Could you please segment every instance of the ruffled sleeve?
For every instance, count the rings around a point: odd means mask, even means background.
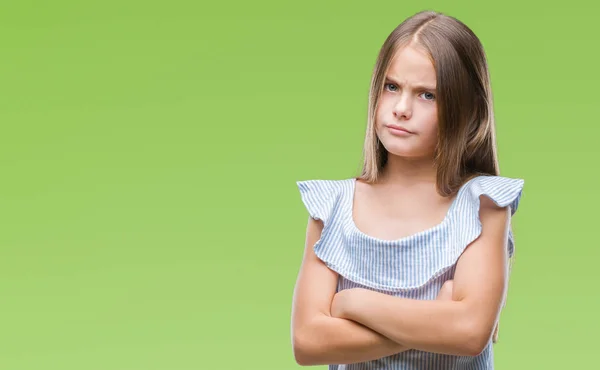
[[[313,245],[316,256],[325,262],[329,268],[335,271],[347,281],[378,290],[392,292],[411,292],[405,294],[412,294],[419,289],[431,289],[430,283],[437,282],[440,276],[450,273],[467,246],[479,237],[483,228],[480,219],[480,196],[485,195],[492,199],[499,207],[510,207],[511,216],[515,214],[521,199],[524,180],[497,176],[480,176],[472,179],[463,185],[459,191],[445,218],[441,223],[430,228],[396,240],[383,240],[362,233],[352,221],[352,197],[355,184],[353,180],[310,180],[297,182],[302,200],[311,218],[324,221],[324,227],[320,239]],[[510,257],[514,252],[514,237],[510,231],[507,247]]]
[[[515,214],[518,208],[523,192],[524,180],[520,179],[497,176],[480,176],[470,183],[465,194],[466,198],[460,219],[464,221],[458,227],[460,230],[455,234],[460,240],[455,245],[460,246],[464,248],[477,238],[481,233],[482,227],[479,216],[480,204],[480,196],[484,195],[493,200],[495,204],[501,207],[509,207],[511,216]],[[511,225],[509,230],[507,250],[510,258],[514,255],[515,243]],[[462,249],[458,252],[462,253]]]
[[[310,216],[314,219],[321,220],[326,225],[328,224],[332,214],[335,203],[337,190],[336,181],[330,180],[306,180],[304,181],[297,181],[297,186],[301,196],[301,199]]]

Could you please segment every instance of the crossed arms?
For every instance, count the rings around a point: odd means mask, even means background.
[[[342,364],[369,361],[412,349],[453,355],[468,356],[478,355],[486,346],[497,323],[506,289],[508,271],[506,246],[510,221],[510,211],[508,207],[499,207],[490,199],[484,196],[481,200],[480,219],[482,226],[481,235],[467,247],[457,262],[453,282],[445,285],[436,300],[416,300],[396,297],[364,289],[353,289],[343,290],[336,294],[338,274],[331,270],[314,254],[313,247],[320,237],[323,226],[322,222],[309,218],[307,228],[304,255],[295,287],[292,308],[292,343],[296,362],[301,365]]]

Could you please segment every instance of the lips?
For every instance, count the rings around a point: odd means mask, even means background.
[[[412,134],[414,133],[410,131],[403,127],[396,125],[386,125],[388,128],[395,132],[403,132],[407,134]]]

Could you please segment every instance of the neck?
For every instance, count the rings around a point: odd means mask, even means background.
[[[432,158],[419,158],[401,157],[394,155],[388,153],[388,158],[379,182],[385,184],[407,186],[429,184],[436,184],[437,172]]]

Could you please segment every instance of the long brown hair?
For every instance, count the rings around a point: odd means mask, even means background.
[[[381,48],[375,65],[370,88],[367,126],[363,154],[363,164],[360,178],[368,182],[374,182],[378,179],[387,160],[387,152],[377,137],[375,121],[378,104],[385,81],[385,75],[396,52],[401,48],[410,44],[417,44],[428,52],[436,71],[437,85],[436,98],[438,106],[438,139],[435,155],[435,163],[437,170],[437,188],[440,195],[447,196],[454,194],[466,180],[478,175],[499,175],[499,168],[495,138],[495,126],[491,88],[485,53],[479,38],[464,24],[455,18],[433,11],[424,11],[411,16],[395,28],[387,38]]]

